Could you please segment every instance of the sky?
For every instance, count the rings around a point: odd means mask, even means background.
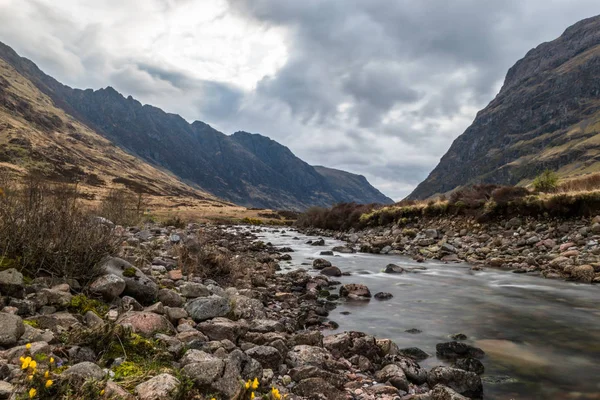
[[[240,130],[266,135],[289,147],[296,155],[311,164],[337,168],[364,175],[374,186],[397,201],[406,196],[437,164],[454,139],[471,124],[478,111],[486,106],[498,92],[508,69],[529,50],[543,42],[555,39],[569,26],[582,19],[600,14],[600,2],[593,0],[163,0],[0,0],[0,40],[37,64],[42,70],[71,87],[97,89],[108,86],[144,102],[181,115],[189,121],[200,120],[227,134]]]

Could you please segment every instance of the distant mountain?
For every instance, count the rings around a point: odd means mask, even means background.
[[[394,201],[370,185],[364,176],[350,173],[345,171],[319,166],[312,167],[330,182],[335,189],[337,198],[349,200],[358,203],[372,203],[389,204]]]
[[[474,183],[525,184],[545,169],[556,170],[563,178],[600,171],[600,16],[581,21],[570,27],[556,40],[542,44],[530,51],[508,71],[503,87],[494,100],[484,109],[478,113],[474,122],[462,135],[457,138],[427,179],[420,184],[408,198],[421,199],[450,191],[460,186]]]
[[[60,83],[37,68],[33,62],[21,57],[9,47],[0,43],[0,58],[13,68],[52,100],[55,106],[129,153],[155,166],[169,171],[182,180],[223,199],[245,206],[285,209],[304,209],[313,205],[327,206],[343,201],[372,202],[374,198],[386,203],[392,201],[382,195],[365,180],[350,196],[345,189],[346,181],[323,176],[312,167],[298,158],[287,148],[265,137],[241,132],[228,136],[199,121],[190,124],[178,115],[167,113],[156,107],[142,104],[130,96],[126,98],[111,87],[94,91],[73,89]]]

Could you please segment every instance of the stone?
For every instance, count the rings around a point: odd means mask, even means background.
[[[116,383],[111,381],[107,381],[105,387],[104,386],[105,395],[107,399],[130,400],[135,400],[136,398]]]
[[[325,240],[322,238],[319,239],[314,241],[312,241],[311,245],[314,246],[324,246],[325,244]]]
[[[56,306],[61,307],[68,307],[71,302],[73,297],[70,293],[55,289],[43,289],[39,292],[49,300],[47,304]]]
[[[231,303],[233,303],[232,316],[236,319],[245,319],[247,320],[262,319],[266,318],[265,308],[263,304],[260,300],[252,298],[242,295],[234,295],[230,297]]]
[[[430,357],[430,355],[422,350],[416,347],[409,347],[411,348],[406,348],[400,349],[398,353],[407,357],[409,357],[415,360],[420,361],[426,359]]]
[[[454,342],[438,343],[436,346],[436,353],[439,358],[443,359],[454,360],[460,358],[465,358],[469,357],[476,358],[481,358],[485,355],[484,351],[476,347],[471,346],[465,343],[453,341]]]
[[[164,306],[173,307],[180,307],[184,305],[185,299],[178,293],[173,290],[163,288],[158,291],[158,299]]]
[[[182,296],[188,298],[192,298],[207,297],[211,295],[210,290],[204,285],[199,283],[193,282],[188,282],[180,287],[180,291]]]
[[[431,388],[438,384],[441,384],[450,388],[464,396],[477,399],[483,398],[483,387],[481,379],[477,374],[452,367],[438,366],[430,370],[428,376],[428,383]]]
[[[154,377],[147,381],[140,384],[135,387],[135,392],[140,400],[175,400],[177,397],[180,385],[180,381],[173,376],[167,373],[163,373]]]
[[[408,391],[409,386],[408,381],[404,372],[400,367],[394,364],[389,364],[380,370],[376,372],[375,377],[376,381],[384,383],[389,382],[393,386],[401,390]]]
[[[124,260],[116,257],[111,257],[101,266],[105,274],[113,274],[119,277],[125,281],[126,285],[125,290],[121,293],[132,297],[144,305],[151,305],[155,300],[158,293],[158,285],[140,270]]]
[[[453,365],[453,367],[472,372],[476,373],[478,375],[482,375],[485,371],[483,363],[477,359],[473,358],[460,358],[462,359],[457,359]]]
[[[257,346],[247,350],[245,353],[249,356],[257,360],[262,366],[264,368],[278,369],[283,362],[283,358],[279,351],[275,348],[270,346]]]
[[[576,266],[571,270],[571,278],[576,281],[586,283],[591,283],[595,276],[594,266],[589,265],[582,265]]]
[[[383,301],[384,300],[388,300],[394,297],[393,296],[391,293],[385,292],[378,292],[380,293],[376,293],[374,297],[375,299]]]
[[[136,312],[132,311],[126,313],[117,320],[117,324],[125,326],[129,325],[134,332],[145,337],[151,337],[158,333],[175,334],[176,331],[172,324],[162,315],[150,312]]]
[[[20,298],[24,296],[23,295],[24,285],[23,276],[21,272],[14,268],[10,268],[0,272],[0,292],[4,295],[16,297]]]
[[[337,246],[332,249],[332,250],[339,253],[346,254],[351,254],[356,252],[354,248],[347,246]]]
[[[345,284],[341,286],[339,293],[341,297],[347,297],[353,299],[367,299],[371,298],[371,294],[367,286],[362,284]]]
[[[25,327],[22,318],[16,315],[0,312],[0,346],[7,347],[14,346],[25,332]]]
[[[8,382],[2,381],[0,381],[0,399],[9,399],[12,394],[14,394],[15,390],[14,386]]]
[[[96,294],[100,295],[107,301],[111,301],[120,296],[124,291],[126,287],[125,280],[118,276],[113,274],[108,274],[99,277],[90,284],[90,291]]]
[[[213,295],[209,297],[200,297],[186,303],[184,308],[194,321],[200,322],[217,317],[221,317],[227,315],[231,309],[230,301],[226,298]]]
[[[85,313],[84,318],[85,325],[91,328],[98,328],[102,326],[104,326],[104,322],[102,318],[101,318],[94,312],[90,310]]]
[[[305,379],[300,382],[292,389],[294,394],[310,399],[340,400],[346,400],[347,398],[344,393],[336,388],[326,380],[316,377],[318,378],[311,378]]]
[[[327,251],[321,251],[320,254],[322,256],[333,256],[334,254],[334,252],[329,250]]]
[[[87,361],[92,362],[96,361],[96,354],[92,349],[88,347],[73,346],[68,350],[69,360],[70,363],[74,364]]]
[[[438,384],[432,389],[430,396],[430,400],[469,400],[469,398],[463,396],[455,391],[444,385]]]
[[[403,273],[404,271],[405,270],[401,267],[397,265],[393,264],[388,264],[385,269],[384,272],[387,273]]]
[[[263,319],[256,319],[251,322],[249,330],[253,332],[259,332],[263,333],[272,332],[284,332],[285,328],[281,322],[275,320]]]
[[[104,378],[105,374],[101,367],[92,362],[85,361],[74,365],[70,367],[62,373],[62,376],[67,377],[75,378],[77,381],[82,383],[88,379],[92,379],[100,381]]]
[[[328,360],[332,360],[332,355],[326,350],[320,347],[304,345],[298,345],[293,347],[291,351],[289,351],[287,357],[291,366],[296,367],[304,365],[310,365],[321,366]]]
[[[217,317],[201,323],[197,327],[199,331],[203,333],[211,340],[229,340],[232,342],[236,343],[240,336],[245,335],[248,330],[248,327],[245,321],[233,321],[226,318]]]
[[[321,270],[327,267],[331,267],[332,265],[330,261],[320,258],[314,260],[312,266],[314,269]]]
[[[321,274],[328,276],[338,277],[342,276],[342,272],[341,271],[338,267],[334,266],[328,266],[330,267],[326,267],[321,270]]]

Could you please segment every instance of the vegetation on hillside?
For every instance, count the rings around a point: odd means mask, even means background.
[[[519,216],[552,217],[563,218],[595,215],[600,212],[600,173],[560,182],[554,172],[545,171],[533,181],[532,190],[525,187],[484,184],[468,186],[457,189],[448,196],[441,196],[435,200],[422,201],[404,200],[391,206],[371,205],[360,205],[352,203],[337,204],[331,208],[313,208],[299,216],[296,226],[335,230],[363,229],[374,226],[382,226],[394,223],[401,223],[425,217],[466,216],[483,221],[491,219]]]

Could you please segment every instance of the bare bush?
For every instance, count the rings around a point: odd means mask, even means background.
[[[73,185],[59,184],[49,184],[34,176],[28,176],[21,185],[3,178],[0,184],[4,190],[0,198],[0,256],[10,260],[27,275],[32,277],[42,275],[76,279],[84,283],[98,274],[98,263],[107,255],[115,253],[120,241],[115,237],[112,229],[87,212],[79,202],[77,187]]]
[[[359,228],[363,226],[361,216],[381,207],[380,205],[373,204],[365,205],[353,203],[340,203],[330,208],[312,207],[298,217],[296,225],[300,227],[310,227],[335,230],[347,230],[351,228]]]
[[[101,202],[98,212],[102,217],[106,218],[116,224],[127,226],[131,226],[139,224],[142,220],[144,211],[146,205],[144,197],[141,193],[137,194],[125,189],[111,189]]]

